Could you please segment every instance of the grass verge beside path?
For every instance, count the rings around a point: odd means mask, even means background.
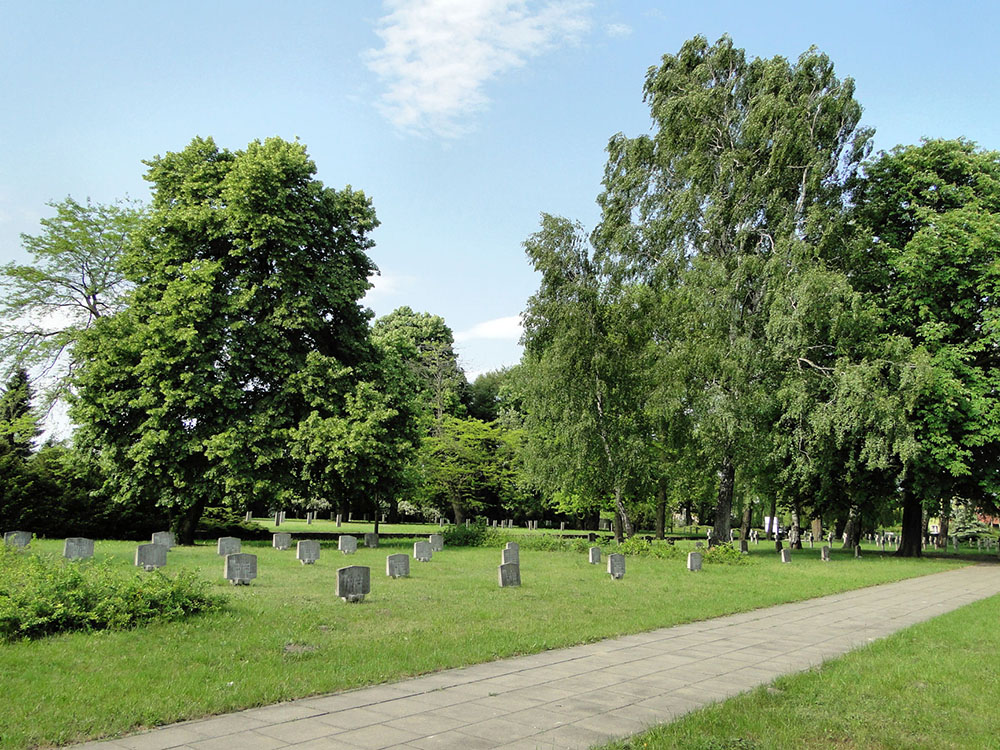
[[[1000,687],[996,672],[996,656],[1000,651],[1000,596],[995,596],[912,627],[804,673],[777,679],[773,684],[698,711],[660,728],[605,746],[602,750],[784,750],[788,748],[854,750],[956,750],[1000,748]]]
[[[948,560],[903,560],[869,554],[859,560],[835,553],[833,563],[820,563],[819,552],[798,554],[791,565],[782,565],[773,551],[753,550],[748,566],[708,565],[697,575],[686,572],[683,559],[628,558],[626,578],[612,582],[601,566],[589,565],[585,554],[521,550],[522,588],[501,590],[497,585],[498,549],[448,548],[426,563],[411,562],[411,579],[389,579],[384,576],[386,554],[411,550],[410,544],[388,542],[379,549],[362,549],[348,558],[326,543],[317,565],[300,566],[291,550],[280,552],[262,543],[246,543],[243,550],[258,554],[259,578],[249,587],[232,587],[222,579],[222,562],[212,545],[174,548],[165,571],[196,570],[230,600],[222,611],[122,632],[76,633],[0,646],[0,748],[18,748],[65,743],[135,731],[146,727],[300,697],[384,682],[422,673],[678,624],[950,569],[962,563]],[[351,563],[372,568],[372,594],[361,604],[351,606],[334,597],[335,569]],[[97,541],[95,555],[130,568],[135,543]],[[35,550],[59,555],[61,541],[35,540]]]

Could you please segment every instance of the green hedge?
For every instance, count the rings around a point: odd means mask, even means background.
[[[141,573],[116,567],[109,562],[72,562],[20,550],[0,544],[0,641],[10,641],[78,630],[125,629],[158,620],[176,620],[194,613],[221,607],[222,599],[209,593],[209,583],[188,570],[172,578],[159,572]]]

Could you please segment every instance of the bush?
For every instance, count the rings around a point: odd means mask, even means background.
[[[225,536],[233,536],[245,540],[257,539],[264,540],[271,538],[271,533],[263,526],[253,521],[246,521],[245,517],[228,508],[220,507],[209,507],[204,510],[196,528],[195,537],[199,539],[214,539]]]
[[[680,557],[684,554],[673,545],[662,541],[656,542],[637,536],[633,536],[618,544],[613,551],[630,556],[650,556],[662,559],[671,559]]]
[[[739,550],[730,543],[723,543],[711,547],[703,552],[703,561],[709,563],[733,565],[742,565],[749,564],[750,560],[748,556],[741,554]]]
[[[209,583],[188,570],[173,579],[159,572],[140,574],[115,567],[108,561],[102,563],[65,561],[0,545],[0,640],[9,641],[77,630],[125,629],[155,621],[179,619],[194,613],[214,609],[221,605],[222,599],[208,593]]]

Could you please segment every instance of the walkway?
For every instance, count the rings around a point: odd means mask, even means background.
[[[173,748],[204,750],[246,750],[280,748],[322,750],[397,748],[401,750],[583,748],[624,736],[770,681],[781,674],[803,670],[906,627],[1000,592],[1000,565],[979,565],[898,582],[585,645],[441,672],[396,683],[269,706],[166,727],[112,741],[89,743],[79,748],[158,750]]]

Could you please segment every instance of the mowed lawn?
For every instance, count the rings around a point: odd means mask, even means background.
[[[819,562],[819,548],[795,553],[792,564],[782,565],[771,545],[751,546],[750,565],[706,565],[700,573],[688,573],[683,559],[628,558],[625,579],[612,582],[602,565],[589,565],[586,554],[521,550],[522,588],[498,588],[499,549],[447,548],[428,563],[411,562],[411,578],[391,580],[385,576],[385,555],[413,549],[401,540],[346,557],[325,543],[319,563],[308,567],[296,562],[294,548],[280,553],[263,543],[243,545],[259,556],[259,578],[249,587],[232,587],[222,577],[223,564],[212,544],[171,549],[166,574],[189,568],[202,573],[228,602],[222,611],[124,632],[75,633],[0,646],[2,690],[0,748],[68,743],[221,712],[398,679],[405,676],[682,623],[949,569],[964,562],[951,559],[901,560],[869,552],[861,559],[836,551],[832,563]],[[350,564],[371,566],[372,592],[362,604],[347,604],[334,597],[336,568]],[[97,541],[96,558],[111,558],[131,573],[135,542]],[[38,552],[61,554],[61,541],[36,540],[31,546]]]

